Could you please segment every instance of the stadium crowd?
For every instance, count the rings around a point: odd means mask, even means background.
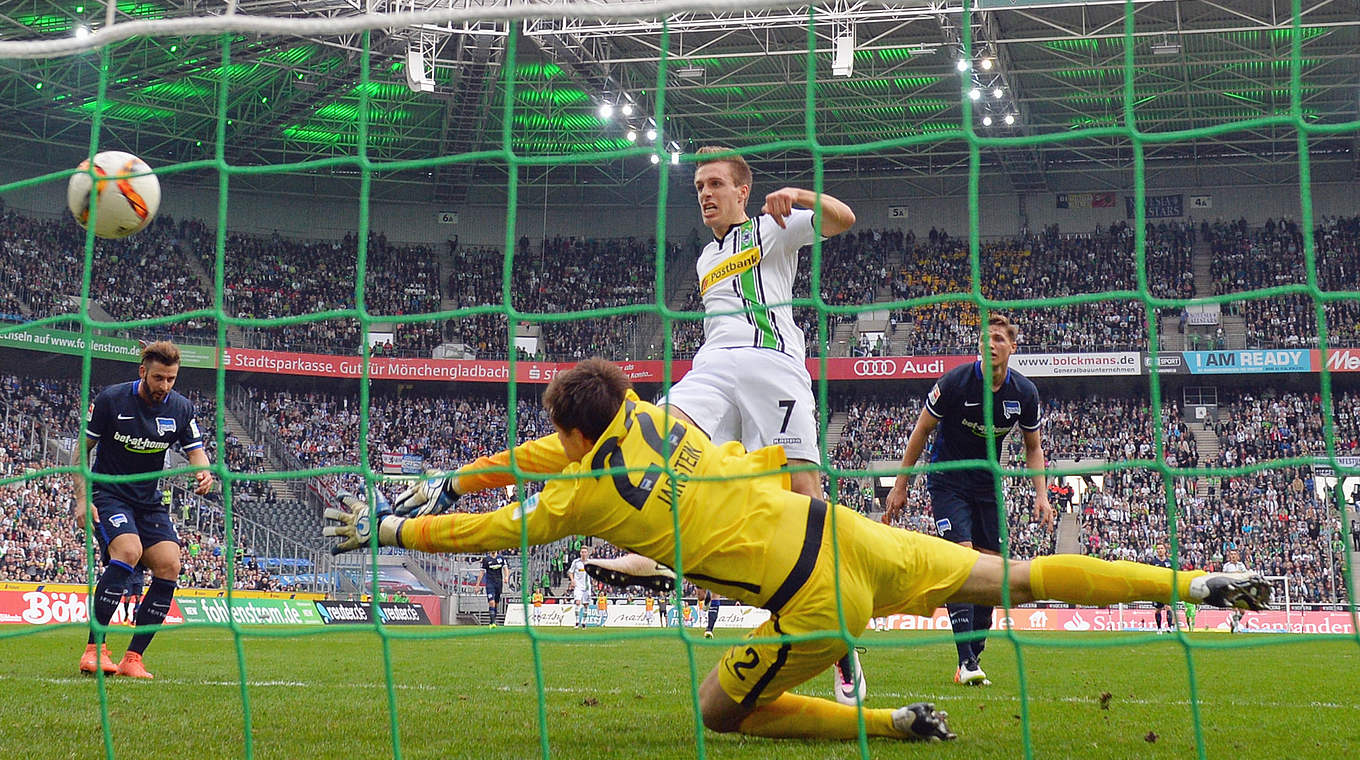
[[[994,299],[1035,299],[1097,293],[1136,284],[1133,229],[1122,222],[1086,235],[1064,235],[1053,225],[1040,234],[980,246],[981,294]],[[1022,327],[1021,351],[1075,352],[1147,349],[1146,317],[1140,301],[1104,300],[1096,302],[1015,310],[1015,317]],[[967,241],[933,229],[928,239],[919,242],[909,235],[905,261],[891,282],[893,296],[901,301],[946,293],[971,294],[971,274]],[[893,327],[910,326],[908,354],[945,354],[974,352],[978,315],[971,303],[943,302],[892,310]],[[1195,295],[1191,257],[1195,239],[1193,226],[1176,223],[1148,224],[1146,252],[1148,287],[1154,296],[1191,297]]]
[[[211,277],[216,265],[215,234],[205,222],[162,216],[136,236],[120,241],[96,241],[90,295],[117,321],[154,318],[211,307]],[[248,318],[279,318],[354,307],[358,236],[323,242],[234,233],[225,238],[225,304],[228,314]],[[967,240],[936,229],[918,239],[912,231],[863,229],[828,239],[821,245],[821,297],[833,307],[972,292]],[[533,241],[523,236],[516,245],[511,303],[522,311],[552,313],[654,302],[656,243],[642,238],[603,239],[550,237]],[[1293,221],[1271,219],[1256,227],[1242,220],[1199,224],[1160,222],[1147,225],[1146,276],[1153,296],[1196,296],[1191,255],[1197,236],[1208,242],[1213,295],[1306,282],[1302,232]],[[1086,234],[1061,234],[1056,226],[1008,240],[985,242],[980,247],[981,292],[992,299],[1029,299],[1097,293],[1137,283],[1133,228],[1121,222]],[[365,305],[371,314],[398,317],[441,309],[441,287],[452,309],[501,305],[502,256],[496,247],[450,245],[452,267],[444,274],[430,247],[390,244],[384,235],[372,232],[366,244]],[[0,273],[12,286],[0,295],[0,318],[18,321],[76,312],[85,258],[83,230],[63,219],[43,220],[0,210]],[[1145,350],[1147,338],[1145,307],[1134,299],[1020,309],[1024,351]],[[506,356],[508,330],[500,313],[481,313],[450,320],[393,324],[390,338],[373,343],[375,355],[428,357],[441,342],[461,344],[476,358],[495,359]],[[602,352],[622,359],[661,354],[639,330],[644,323],[631,315],[542,323],[534,357],[568,361]],[[944,302],[893,309],[887,341],[903,354],[968,352],[977,317],[971,304]],[[1245,320],[1245,347],[1316,347],[1318,340],[1313,302],[1303,294],[1227,302],[1225,312]],[[348,317],[244,329],[250,347],[308,352],[354,354],[360,349],[358,321]],[[1315,227],[1317,284],[1324,290],[1351,290],[1360,253],[1360,217],[1327,217]],[[1340,300],[1326,303],[1330,346],[1360,346],[1360,301]],[[217,334],[212,319],[196,318],[171,324],[122,331],[133,337],[213,342]],[[675,356],[690,357],[703,338],[701,320],[674,322]],[[810,249],[801,250],[794,298],[809,298],[812,263]],[[814,309],[799,306],[795,315],[808,337],[808,355],[819,355]],[[683,272],[694,265],[686,248],[671,242],[665,248],[666,268]],[[1199,344],[1200,331],[1191,330],[1196,347],[1230,347],[1221,331]],[[680,308],[701,311],[697,293],[686,292]],[[856,346],[858,353],[879,353],[882,346]],[[853,315],[835,314],[831,324],[853,321]]]
[[[1204,225],[1213,251],[1211,270],[1216,294],[1233,293],[1272,287],[1304,284],[1308,282],[1302,230],[1293,221],[1270,219],[1257,228],[1242,220]],[[1240,315],[1245,322],[1247,348],[1318,347],[1318,324],[1313,301],[1304,294],[1234,301],[1227,305],[1228,313]],[[1326,217],[1314,230],[1316,284],[1323,290],[1354,290],[1360,271],[1360,217]],[[1360,346],[1360,303],[1354,299],[1326,303],[1328,346]]]

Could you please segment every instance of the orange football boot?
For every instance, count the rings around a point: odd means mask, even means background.
[[[97,668],[102,669],[105,674],[116,674],[120,668],[112,661],[107,645],[97,645],[92,643],[87,646],[81,659],[79,668],[80,672],[93,674]]]
[[[135,652],[127,651],[117,667],[117,674],[121,676],[125,676],[137,678],[150,679],[155,677],[145,669],[143,663],[142,656]]]

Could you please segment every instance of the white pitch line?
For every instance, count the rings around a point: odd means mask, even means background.
[[[265,688],[276,687],[293,688],[385,690],[387,685],[381,681],[368,682],[320,683],[301,681],[267,680],[267,681],[247,681],[248,688]],[[69,677],[27,677],[11,675],[0,675],[0,680],[36,682],[60,685],[91,684],[93,680],[92,676]],[[153,683],[166,683],[178,685],[240,688],[240,681],[210,680],[198,680],[177,678],[157,677]],[[603,689],[547,686],[545,692],[592,695],[607,694],[616,695],[623,692],[617,688]],[[458,691],[456,686],[443,687],[429,684],[408,684],[397,683],[393,686],[396,690],[419,691]],[[504,692],[533,692],[537,690],[534,686],[514,686],[502,684],[489,689]],[[126,683],[128,679],[110,676],[106,679],[112,683]]]
[[[887,692],[872,692],[875,698],[907,700],[1019,703],[1020,696],[977,690],[964,694],[942,694]],[[1360,711],[1360,703],[1342,703],[1313,701],[1305,703],[1290,703],[1235,699],[1229,700],[1208,699],[1199,701],[1202,706],[1245,707],[1263,708],[1290,707]],[[270,680],[246,682],[249,688],[266,688],[270,687],[381,690],[388,688],[384,682],[364,682],[320,683],[301,681]],[[0,680],[25,681],[63,685],[92,683],[92,677],[28,677],[12,675],[0,675]],[[1155,706],[1190,706],[1189,699],[1150,699],[1113,696],[1110,703]],[[157,677],[154,682],[180,685],[240,688],[240,681],[211,681]],[[617,695],[623,692],[618,688],[586,688],[547,686],[543,691],[555,693],[591,695]],[[1079,696],[1037,697],[1032,701],[1041,703],[1098,704],[1098,698]],[[457,691],[457,687],[443,687],[427,684],[408,684],[396,683],[394,689],[409,691]],[[521,693],[535,692],[537,687],[502,684],[488,688],[495,691]],[[649,694],[661,696],[688,694],[688,690],[670,689],[659,690],[651,689]],[[127,679],[108,677],[109,682],[126,682]]]

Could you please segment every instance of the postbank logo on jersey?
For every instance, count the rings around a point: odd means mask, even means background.
[[[739,275],[758,264],[761,259],[761,248],[753,245],[748,248],[743,247],[740,252],[731,256],[718,264],[701,278],[700,285],[700,291],[701,295],[705,293],[714,285],[733,276]]]

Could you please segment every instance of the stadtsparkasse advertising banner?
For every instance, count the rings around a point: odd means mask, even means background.
[[[511,379],[509,362],[486,360],[421,359],[372,357],[369,364],[369,377],[380,379],[505,383]],[[363,366],[359,357],[295,353],[228,348],[225,353],[228,370],[335,377],[360,377]],[[974,356],[941,356],[937,357],[872,357],[828,359],[826,378],[836,380],[933,379],[958,366],[975,360]],[[514,380],[525,383],[549,383],[558,373],[575,366],[571,363],[525,361],[516,363]],[[660,383],[665,379],[665,363],[660,360],[638,360],[617,363],[633,382]],[[673,382],[684,376],[693,363],[688,360],[672,361],[670,378]],[[807,366],[814,379],[821,376],[820,360],[808,359]]]

